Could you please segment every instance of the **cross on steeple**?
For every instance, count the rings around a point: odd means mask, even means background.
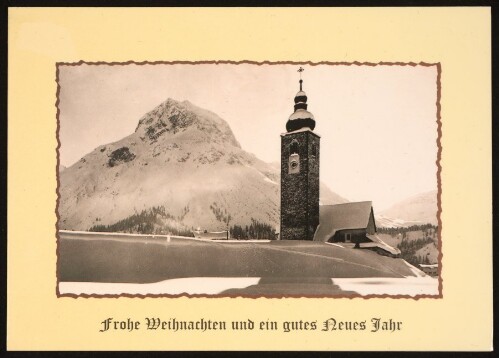
[[[298,73],[299,71],[300,77],[300,81],[299,79],[300,87],[300,91],[302,91],[302,84],[303,80],[302,79],[301,74],[304,70],[301,66],[300,67],[297,71]]]

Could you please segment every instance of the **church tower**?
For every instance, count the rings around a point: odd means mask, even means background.
[[[302,68],[300,68],[300,89],[294,99],[294,112],[290,116],[286,124],[286,133],[281,134],[281,211],[280,236],[282,240],[313,240],[314,234],[319,222],[319,172],[320,136],[313,132],[315,125],[314,116],[307,109],[307,97],[302,88],[303,81],[301,77]]]

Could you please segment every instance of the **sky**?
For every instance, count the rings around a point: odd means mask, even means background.
[[[378,212],[404,199],[423,192],[437,189],[437,67],[409,66],[303,65],[303,88],[308,97],[308,110],[314,115],[316,122],[315,132],[321,136],[320,153],[321,164],[320,179],[333,191],[351,201],[373,200],[374,211]],[[99,65],[59,66],[60,97],[60,163],[67,167],[100,145],[116,141],[134,132],[140,117],[167,99],[185,100],[216,113],[229,124],[242,148],[267,162],[280,162],[280,134],[285,132],[286,121],[293,111],[293,99],[299,88],[299,65],[211,64],[191,64],[135,65]]]

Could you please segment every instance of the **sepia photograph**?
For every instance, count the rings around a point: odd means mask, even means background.
[[[58,166],[57,171],[57,293],[59,297],[359,297],[442,298],[440,195],[440,65],[435,63],[399,63],[219,62],[109,63],[57,63]]]
[[[6,265],[7,351],[290,351],[309,352],[382,351],[492,351],[493,303],[492,124],[491,6],[314,7],[23,7],[8,8],[8,167]]]

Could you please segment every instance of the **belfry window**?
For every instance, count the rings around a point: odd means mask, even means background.
[[[311,155],[313,156],[317,156],[317,149],[315,144],[312,144],[311,151]]]
[[[293,141],[290,146],[290,154],[289,152],[290,156],[292,154],[299,154],[298,149],[298,142],[294,141]]]

